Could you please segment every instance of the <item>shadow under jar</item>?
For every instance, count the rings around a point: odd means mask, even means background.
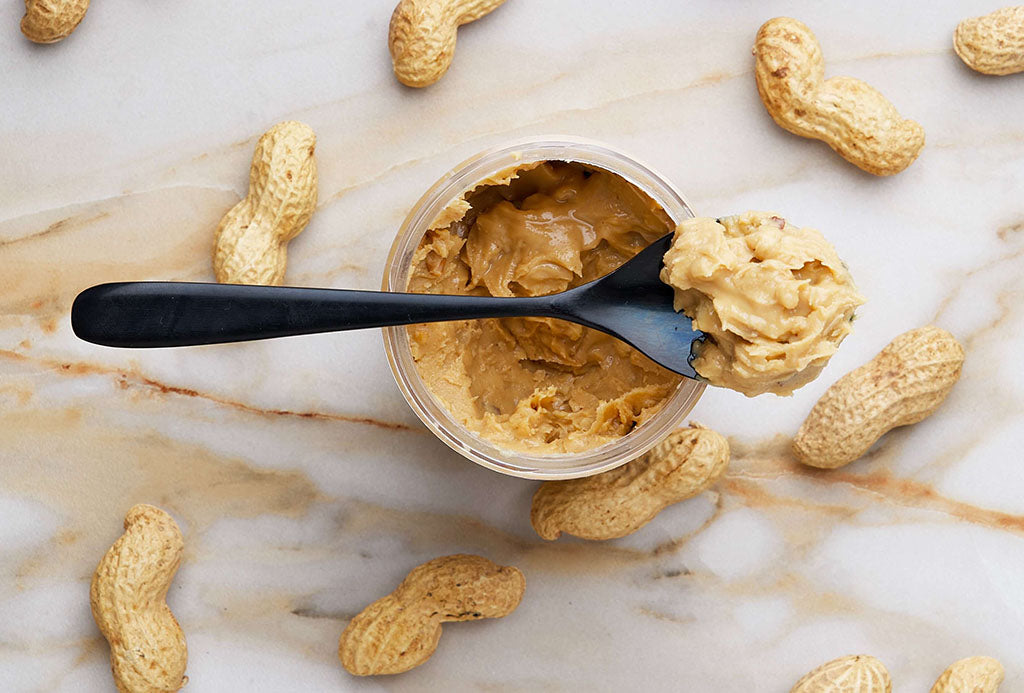
[[[702,395],[704,384],[672,374],[614,338],[577,325],[551,319],[513,318],[384,328],[385,349],[397,383],[415,413],[436,436],[470,460],[504,474],[535,479],[567,479],[605,472],[646,452],[680,424]],[[402,224],[386,263],[382,290],[507,296],[544,294],[564,290],[608,273],[651,242],[694,214],[680,193],[658,173],[604,144],[566,137],[521,140],[477,154],[450,171],[424,194]]]

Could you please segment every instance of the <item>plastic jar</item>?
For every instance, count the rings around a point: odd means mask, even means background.
[[[644,453],[670,433],[693,408],[705,388],[703,383],[685,378],[655,416],[623,437],[593,449],[573,454],[537,455],[503,449],[471,432],[451,415],[443,403],[437,400],[421,377],[411,354],[407,329],[403,327],[383,328],[387,357],[398,386],[418,417],[442,441],[467,458],[483,466],[508,475],[538,479],[562,479],[586,476],[612,469]],[[421,239],[442,210],[481,181],[517,165],[546,160],[577,162],[617,174],[643,191],[662,207],[675,224],[695,215],[683,197],[663,176],[608,145],[576,138],[559,136],[527,139],[486,150],[461,163],[435,183],[414,206],[402,224],[387,259],[382,285],[384,291],[406,291],[412,259]]]

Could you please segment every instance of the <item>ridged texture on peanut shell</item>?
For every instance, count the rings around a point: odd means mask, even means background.
[[[438,81],[448,69],[453,59],[458,27],[484,16],[500,6],[506,0],[401,0],[393,12],[389,27],[388,44],[393,63],[394,74],[402,84],[412,87],[426,87]]]
[[[883,435],[893,428],[916,423],[931,415],[943,402],[960,376],[964,355],[964,349],[951,334],[937,327],[928,326],[901,334],[889,344],[870,362],[844,376],[830,387],[812,409],[793,441],[793,451],[798,460],[808,465],[821,468],[836,468],[858,459]]]
[[[729,462],[729,447],[726,439],[714,431],[695,425],[675,431],[649,452],[622,466],[604,473],[580,479],[546,482],[540,487],[533,498],[531,522],[538,535],[547,540],[556,539],[564,532],[589,540],[604,540],[626,536],[648,523],[664,508],[700,493],[721,476]]]
[[[754,48],[756,85],[766,109],[779,126],[797,135],[823,141],[849,162],[870,173],[882,176],[901,172],[916,159],[925,142],[923,128],[915,121],[903,118],[892,104],[879,92],[861,80],[848,77],[834,77],[824,81],[824,62],[819,43],[809,28],[798,20],[781,17],[767,21],[758,31]]]
[[[287,260],[287,244],[306,227],[316,207],[318,182],[315,154],[316,136],[308,125],[295,121],[286,121],[276,125],[261,136],[251,161],[249,190],[247,196],[228,212],[216,230],[213,263],[217,281],[222,283],[279,285],[283,283]]]
[[[25,13],[21,21],[21,29],[24,35],[33,42],[45,44],[59,42],[71,34],[84,17],[89,6],[89,0],[25,0]]]
[[[954,35],[954,48],[958,56],[971,68],[982,73],[992,75],[1006,75],[1024,71],[1024,6],[1009,6],[980,17],[965,19],[957,25]]]
[[[178,691],[186,682],[187,647],[182,630],[165,602],[166,594],[182,557],[183,541],[179,528],[168,514],[156,507],[140,504],[131,508],[124,519],[124,533],[111,547],[100,562],[91,583],[90,602],[94,619],[101,632],[110,644],[111,666],[115,683],[120,693],[164,693]]]
[[[428,660],[437,647],[442,631],[442,623],[504,617],[516,609],[525,590],[525,580],[518,568],[498,565],[480,556],[458,554],[436,558],[412,570],[394,592],[372,603],[351,620],[340,638],[339,657],[345,669],[355,675],[397,674],[416,667]]]
[[[996,693],[1004,678],[1004,670],[999,661],[993,658],[984,656],[976,656],[959,660],[948,667],[933,685],[930,693]]]
[[[826,663],[801,678],[789,693],[891,693],[892,686],[889,674],[883,664],[876,658],[866,655],[853,655],[836,659]]]

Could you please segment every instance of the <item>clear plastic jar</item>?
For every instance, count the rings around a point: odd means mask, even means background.
[[[705,388],[704,384],[685,378],[655,416],[620,439],[580,453],[552,455],[534,455],[500,448],[470,431],[452,416],[443,404],[435,398],[421,377],[411,354],[406,327],[383,328],[386,353],[397,384],[416,414],[434,434],[453,449],[476,463],[505,474],[533,479],[567,479],[600,473],[625,463],[650,449],[675,428],[694,406]],[[422,237],[443,209],[483,180],[517,165],[546,160],[576,162],[603,169],[618,175],[635,185],[659,204],[676,224],[695,215],[679,192],[659,174],[609,146],[576,138],[559,136],[527,139],[487,150],[461,163],[432,186],[415,205],[402,224],[387,260],[382,285],[384,291],[406,291],[413,255]]]

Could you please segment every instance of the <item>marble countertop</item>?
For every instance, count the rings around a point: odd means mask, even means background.
[[[66,42],[33,46],[18,33],[21,2],[0,5],[0,599],[0,680],[5,691],[112,691],[106,646],[89,616],[88,579],[132,503],[147,502],[167,508],[183,527],[187,552],[168,599],[188,635],[190,691],[473,690],[599,690],[786,691],[804,672],[832,657],[864,651],[887,664],[898,692],[925,691],[947,664],[971,654],[995,655],[1008,670],[1004,691],[1024,689],[1024,471],[1024,369],[1019,368],[1024,317],[1024,75],[992,79],[971,72],[951,53],[951,30],[962,17],[986,13],[998,3],[956,0],[927,3],[691,2],[610,3],[515,0],[461,32],[454,67],[426,91],[402,88],[391,76],[385,38],[392,2],[136,2],[101,0]],[[97,282],[136,279],[211,280],[210,245],[217,220],[245,193],[247,165],[258,134],[288,117],[309,122],[319,136],[320,204],[308,229],[291,245],[288,281],[300,285],[376,288],[394,233],[411,205],[442,173],[478,150],[526,135],[569,133],[609,142],[658,168],[706,215],[767,208],[824,231],[850,265],[866,298],[854,332],[819,380],[788,399],[708,390],[691,416],[731,437],[731,470],[713,490],[667,510],[635,535],[613,542],[540,541],[527,519],[536,483],[497,475],[460,458],[420,425],[391,379],[378,331],[181,350],[129,351],[93,347],[72,337],[67,313],[75,293]],[[792,136],[771,123],[754,89],[750,48],[759,24],[781,13],[804,19],[822,41],[829,73],[863,77],[924,126],[928,143],[916,164],[889,180],[863,174],[821,144]],[[831,474],[800,469],[787,455],[788,439],[827,384],[870,357],[899,332],[932,322],[951,330],[968,348],[963,378],[936,417],[889,435],[864,459]],[[337,639],[349,618],[424,560],[454,552],[476,552],[523,569],[529,585],[522,606],[507,619],[449,626],[433,659],[401,677],[357,681],[337,663]]]

